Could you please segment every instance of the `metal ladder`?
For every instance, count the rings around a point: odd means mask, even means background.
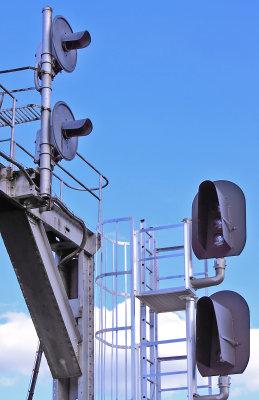
[[[163,400],[163,393],[187,390],[189,399],[193,400],[193,396],[197,391],[197,381],[194,355],[195,351],[195,303],[196,295],[190,284],[190,277],[194,275],[206,275],[206,269],[201,273],[193,274],[192,267],[191,238],[191,221],[187,218],[182,224],[146,229],[144,220],[141,221],[138,233],[138,255],[136,259],[139,276],[139,283],[136,297],[140,300],[140,332],[139,355],[139,381],[138,398],[149,400]],[[158,318],[160,313],[180,311],[185,312],[186,330],[186,336],[182,337],[164,340],[159,340],[159,323]],[[155,238],[156,230],[180,228],[183,224],[184,234],[184,244],[179,246],[159,247]],[[176,257],[184,257],[184,274],[165,276],[159,275],[159,260],[168,259]],[[160,355],[161,345],[176,345],[186,342],[186,354]],[[184,286],[165,289],[159,289],[159,282],[166,279],[184,279]],[[183,379],[179,378],[180,383],[173,385],[165,385],[162,380],[174,376],[185,377],[183,385]],[[198,388],[210,388],[211,382],[207,384],[198,386]],[[177,368],[170,369],[164,367],[169,364]],[[185,360],[185,366],[179,365]]]
[[[148,399],[148,391],[150,392],[149,398],[153,399],[157,398],[156,395],[159,385],[157,373],[158,366],[157,345],[156,346],[157,338],[157,314],[151,309],[147,307],[145,303],[141,301],[140,306],[140,349],[141,371],[141,392],[142,398]],[[140,275],[141,284],[140,282],[141,291],[145,291],[147,288],[152,291],[156,289],[158,283],[157,278],[156,245],[154,235],[150,232],[144,230],[145,226],[144,219],[141,223],[139,250],[140,258]],[[149,346],[150,342],[155,344],[153,346]],[[149,332],[149,344],[147,337]],[[145,274],[147,270],[149,274]]]

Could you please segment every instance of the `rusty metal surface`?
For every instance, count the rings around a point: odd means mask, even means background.
[[[19,124],[40,120],[41,118],[41,105],[29,104],[24,106],[16,107],[15,114],[15,124]],[[8,108],[6,109],[1,109],[0,112],[0,127],[10,126],[11,128],[12,124],[13,112],[13,108]]]

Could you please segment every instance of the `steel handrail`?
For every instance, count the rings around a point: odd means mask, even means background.
[[[54,176],[67,187],[73,190],[82,191],[86,191],[88,192],[98,200],[100,200],[99,196],[92,192],[95,190],[99,190],[99,188],[89,188],[82,183],[82,182],[78,180],[68,171],[65,168],[58,164],[55,165],[57,166],[61,169],[69,176],[78,183],[81,187],[75,187],[70,185],[59,176],[53,172],[52,171],[53,176]],[[107,186],[109,182],[107,178],[105,177],[94,167],[86,160],[85,160],[83,156],[79,155],[79,153],[76,153],[83,161],[99,174],[99,176],[100,176],[106,180],[106,183],[101,187],[103,188]],[[29,156],[34,160],[34,156],[22,146],[17,142],[16,141],[13,143],[17,146]],[[2,142],[6,142],[11,141],[11,138],[7,139],[0,140],[0,144]]]

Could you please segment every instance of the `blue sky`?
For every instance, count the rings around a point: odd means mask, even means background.
[[[120,1],[72,1],[51,1],[54,16],[62,13],[76,32],[87,28],[93,37],[90,47],[79,53],[76,70],[71,74],[63,72],[54,80],[52,104],[62,100],[68,103],[77,118],[91,117],[94,127],[93,133],[79,141],[79,151],[109,178],[110,184],[103,194],[103,219],[133,215],[136,221],[144,217],[151,226],[176,223],[191,215],[191,204],[200,183],[206,179],[214,180],[221,179],[231,180],[240,186],[245,193],[247,204],[247,243],[242,255],[228,259],[226,278],[220,289],[235,290],[245,297],[251,310],[251,327],[259,330],[259,316],[257,308],[258,277],[257,238],[257,223],[259,192],[257,181],[259,169],[258,155],[259,29],[259,3],[254,0],[247,2],[236,0],[202,1],[142,0]],[[29,0],[25,3],[17,1],[1,4],[1,70],[34,64],[34,55],[41,38],[41,10],[48,3]],[[0,320],[0,327],[13,320],[9,313],[28,313],[9,260],[1,243],[0,314],[6,316]],[[26,367],[24,371],[6,368],[0,360],[0,397],[19,398],[26,393],[29,377]],[[97,204],[83,195],[76,198],[67,192],[65,202],[92,227],[97,223]],[[33,86],[32,72],[20,72],[1,76],[0,82],[9,89]],[[39,123],[32,123],[16,128],[16,140],[32,149]],[[92,177],[77,164],[71,165],[81,179],[92,181]],[[20,105],[29,102],[39,103],[40,99],[37,93],[19,100]],[[39,400],[50,392],[44,375],[42,379],[42,392],[37,394]],[[259,383],[253,392],[241,396],[246,400],[259,394]],[[16,380],[12,385],[1,385],[1,376]],[[8,137],[9,131],[3,128],[0,137]]]

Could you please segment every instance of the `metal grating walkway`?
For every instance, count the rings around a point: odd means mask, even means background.
[[[24,106],[18,107],[15,108],[15,112],[14,123],[16,124],[20,124],[33,121],[40,120],[41,116],[41,110],[42,106],[33,104],[29,104]],[[10,126],[11,128],[13,125],[13,108],[10,108],[6,109],[0,110],[0,127]]]
[[[186,296],[190,296],[194,297],[196,296],[194,291],[188,288],[182,287],[170,289],[163,289],[150,291],[145,291],[137,294],[136,297],[156,313],[160,313],[177,311],[181,311],[185,310],[186,306]]]

